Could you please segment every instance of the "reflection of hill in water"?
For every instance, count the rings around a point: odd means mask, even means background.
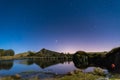
[[[13,66],[13,60],[8,60],[10,61],[0,61],[0,70],[5,69],[3,70],[8,70],[12,68]]]
[[[62,60],[52,59],[47,60],[49,59],[40,59],[42,60],[38,59],[25,59],[27,60],[22,60],[24,61],[20,62],[22,64],[31,65],[35,63],[35,64],[44,69],[45,68],[59,63],[63,63],[67,60],[64,60],[60,59]]]
[[[64,60],[42,60],[44,61],[35,60],[34,62],[39,66],[44,69],[45,68],[59,63],[64,63]]]

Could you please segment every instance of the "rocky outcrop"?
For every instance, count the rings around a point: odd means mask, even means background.
[[[109,69],[114,71],[115,72],[120,73],[120,47],[118,47],[111,50],[111,51],[106,54],[106,61],[107,65],[106,65]],[[113,70],[111,66],[112,66],[113,63],[115,65],[115,69]]]

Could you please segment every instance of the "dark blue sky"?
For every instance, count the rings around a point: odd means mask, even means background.
[[[107,51],[115,47],[120,46],[120,1],[118,0],[0,0],[0,48],[7,49],[14,49],[16,53],[27,51],[29,50],[36,51],[40,50],[41,48],[45,48],[56,51],[65,52],[74,52],[78,50],[93,51]]]

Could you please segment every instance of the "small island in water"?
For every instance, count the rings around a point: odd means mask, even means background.
[[[18,54],[16,54],[15,55],[14,50],[10,49],[8,50],[0,49],[0,80],[102,80],[100,79],[109,80],[107,79],[112,80],[118,79],[120,78],[119,74],[120,76],[120,47],[118,47],[111,50],[112,51],[104,52],[93,52],[77,51],[77,52],[73,54],[67,53],[61,53],[49,50],[44,48],[37,52],[34,52],[30,51]]]

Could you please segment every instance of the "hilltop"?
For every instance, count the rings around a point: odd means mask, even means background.
[[[48,55],[49,56],[53,55],[60,54],[59,52],[52,51],[44,48],[42,49],[41,50],[37,52],[29,51],[17,54],[15,56],[27,57],[28,56],[43,56]]]
[[[31,51],[25,52],[18,54],[17,54],[14,56],[18,58],[19,57],[53,57],[62,58],[60,57],[65,58],[72,58],[72,54],[66,54],[54,51],[43,48],[42,50],[41,48],[41,50],[37,52],[33,52]]]

